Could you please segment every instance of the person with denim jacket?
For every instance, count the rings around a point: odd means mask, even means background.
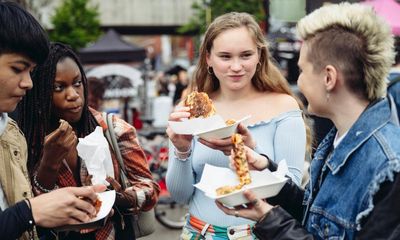
[[[320,144],[311,163],[310,170],[310,180],[304,191],[289,180],[277,196],[265,201],[258,199],[251,190],[245,191],[245,195],[251,203],[249,208],[230,209],[217,202],[218,207],[227,214],[251,219],[257,221],[254,230],[255,235],[261,239],[399,239],[400,209],[398,198],[400,194],[399,174],[400,170],[400,130],[397,117],[394,112],[395,106],[389,98],[385,98],[386,85],[385,80],[393,59],[393,40],[388,26],[369,7],[358,4],[341,3],[322,7],[299,21],[297,28],[304,41],[300,53],[299,66],[302,71],[298,80],[299,87],[309,103],[308,110],[319,116],[329,118],[334,123],[334,127]],[[265,156],[259,155],[247,147],[248,161],[251,167],[259,170],[268,168],[273,172],[277,166]]]

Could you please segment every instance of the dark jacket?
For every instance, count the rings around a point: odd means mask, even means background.
[[[369,216],[376,215],[383,217],[380,211],[389,203],[396,204],[388,193],[395,191],[398,186],[393,183],[394,177],[400,170],[400,164],[399,160],[400,152],[397,146],[399,146],[400,129],[391,122],[391,109],[387,99],[380,101],[366,109],[349,131],[346,136],[328,158],[335,134],[335,130],[328,134],[318,149],[311,165],[310,183],[304,192],[289,181],[278,196],[270,200],[271,204],[280,204],[281,206],[273,209],[257,223],[254,232],[261,239],[354,239],[362,228],[371,221],[376,222]],[[396,215],[382,220],[382,225],[386,228],[374,229],[374,231],[385,231],[385,234],[394,235],[397,228]],[[359,237],[370,234],[371,229],[365,228]],[[321,174],[323,168],[326,168],[325,174]]]
[[[314,236],[306,231],[300,223],[301,221],[303,206],[298,204],[302,202],[302,197],[305,192],[292,182],[285,185],[285,186],[277,197],[268,200],[269,203],[273,204],[278,202],[285,203],[281,206],[276,206],[262,219],[255,225],[254,232],[259,239],[294,239],[299,240],[314,239]],[[400,178],[398,173],[394,182],[388,181],[382,184],[379,192],[375,195],[374,200],[375,208],[367,218],[363,222],[361,231],[356,235],[356,239],[365,240],[375,239],[396,240],[400,239]]]
[[[15,239],[19,238],[23,233],[29,230],[33,225],[33,218],[32,213],[25,201],[22,201],[6,209],[0,213],[0,237],[2,240]]]

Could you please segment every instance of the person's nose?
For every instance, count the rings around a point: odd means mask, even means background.
[[[32,89],[33,85],[33,83],[31,77],[30,72],[27,72],[23,74],[22,79],[20,83],[20,87],[23,89],[29,90]]]
[[[236,72],[241,70],[243,67],[241,62],[240,59],[236,58],[235,57],[232,61],[231,68],[231,70]]]
[[[71,86],[67,88],[67,93],[66,97],[68,101],[74,101],[79,98],[79,94],[76,89],[72,86]]]

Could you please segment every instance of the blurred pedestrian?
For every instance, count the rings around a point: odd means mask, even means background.
[[[188,85],[188,81],[187,70],[182,68],[181,68],[176,75],[177,77],[175,85],[175,89],[173,99],[173,103],[176,104],[180,101],[181,97],[182,94],[184,90]]]
[[[398,118],[400,119],[400,37],[397,37],[395,41],[395,50],[396,52],[395,63],[391,69],[390,73],[389,73],[388,94],[390,94],[393,98],[395,102],[397,109]]]
[[[105,95],[106,87],[104,81],[98,78],[94,77],[90,77],[87,79],[88,83],[88,106],[98,111],[102,111],[103,107],[104,93]]]
[[[392,81],[396,79],[400,78],[400,36],[396,36],[398,37],[395,37],[395,53],[396,51],[395,61],[391,69],[390,70],[388,79],[390,80],[388,81]]]
[[[183,101],[192,90],[193,89],[193,85],[195,85],[194,76],[195,71],[196,67],[195,65],[191,66],[190,66],[187,71],[187,75],[188,83],[186,87],[182,92],[181,96],[180,101]]]

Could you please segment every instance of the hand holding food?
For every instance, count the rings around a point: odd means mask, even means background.
[[[59,127],[49,134],[45,138],[44,142],[43,155],[41,163],[52,169],[57,169],[63,160],[67,155],[72,153],[76,153],[77,137],[73,129],[68,122],[61,119]]]
[[[237,132],[242,135],[243,140],[245,145],[251,148],[251,149],[255,149],[256,145],[256,142],[253,138],[250,132],[247,127],[240,123],[237,128]]]
[[[256,170],[261,171],[268,167],[268,160],[263,156],[257,153],[249,147],[245,146],[245,151],[248,165],[250,170]],[[237,168],[235,166],[234,154],[232,153],[230,157],[230,164],[233,169]]]
[[[92,205],[95,209],[95,214],[91,216],[91,218],[95,218],[100,210],[102,203],[102,202],[98,197],[93,201],[92,199],[85,197],[80,197],[82,196],[78,197],[79,198],[91,204],[92,204]]]
[[[49,193],[43,194],[31,199],[30,200],[32,208],[32,214],[37,226],[52,228],[65,225],[76,224],[87,222],[95,216],[98,212],[96,206],[100,207],[96,200],[97,198],[97,192],[102,192],[107,188],[103,185],[95,185],[97,186],[83,187],[68,187],[55,190]],[[81,198],[90,199],[90,201],[85,201]],[[96,204],[95,207],[92,203]]]
[[[176,149],[181,152],[184,152],[190,149],[191,143],[193,137],[192,135],[188,135],[176,134],[172,129],[170,126],[168,126],[166,132],[169,138]],[[175,121],[173,122],[181,121],[182,118],[189,118],[190,115],[188,107],[183,106],[183,102],[181,102],[175,107],[173,111],[170,115],[169,117],[169,121]]]
[[[260,220],[263,216],[270,211],[273,207],[269,204],[261,199],[257,198],[255,194],[250,190],[245,190],[243,194],[248,199],[250,203],[246,204],[248,208],[239,207],[233,208],[235,209],[225,207],[224,205],[217,201],[216,200],[216,205],[226,214],[238,217],[246,218],[251,220],[256,221]]]
[[[187,96],[186,99],[179,104],[170,115],[169,121],[181,121],[182,118],[187,118],[191,119],[194,118],[201,117],[205,118],[215,114],[215,108],[208,96],[207,93],[194,91]],[[183,158],[188,156],[190,152],[190,148],[193,137],[192,135],[183,135],[174,133],[172,129],[169,126],[166,131],[178,154],[180,154],[179,158]]]
[[[224,195],[241,189],[244,185],[249,184],[251,183],[251,179],[248,165],[246,155],[244,143],[241,135],[239,134],[235,134],[232,136],[233,154],[234,164],[236,173],[239,179],[239,184],[235,186],[224,186],[216,189],[217,195]]]
[[[208,97],[207,93],[194,91],[187,96],[184,102],[185,106],[189,107],[190,116],[189,119],[201,117],[205,118],[214,115],[216,111],[211,99]]]

